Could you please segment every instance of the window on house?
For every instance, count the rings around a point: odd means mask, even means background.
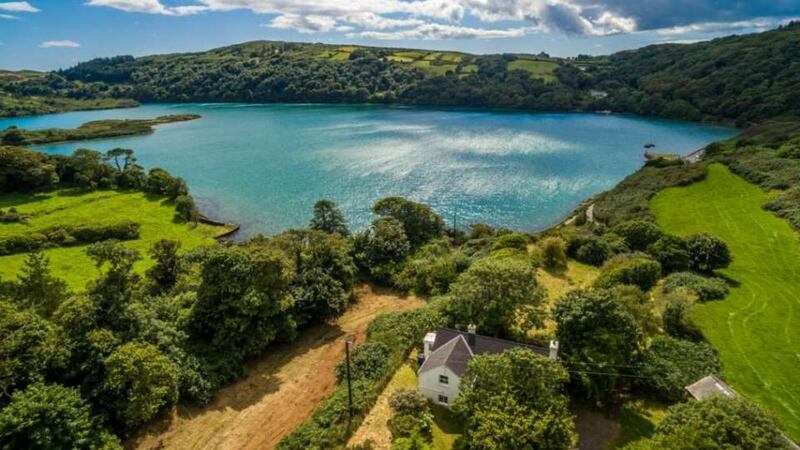
[[[448,397],[444,395],[438,395],[438,400],[439,402],[444,404],[448,404]]]
[[[449,377],[446,375],[439,375],[439,382],[442,384],[449,384]]]

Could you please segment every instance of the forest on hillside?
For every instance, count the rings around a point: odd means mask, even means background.
[[[49,112],[28,99],[131,100],[142,102],[375,102],[441,106],[473,106],[545,111],[613,111],[688,120],[733,123],[742,126],[779,115],[800,115],[800,23],[794,22],[782,28],[757,34],[727,37],[694,44],[662,44],[600,57],[560,59],[513,54],[481,55],[382,48],[275,42],[253,42],[197,53],[141,57],[123,56],[95,59],[58,72],[0,76],[0,115],[9,116]]]

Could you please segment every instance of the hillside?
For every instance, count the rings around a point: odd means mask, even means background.
[[[38,96],[79,99],[130,99],[142,102],[379,102],[446,106],[494,107],[533,110],[608,110],[672,118],[745,124],[780,115],[800,115],[800,22],[785,27],[758,34],[728,37],[690,45],[670,44],[656,45],[603,57],[567,59],[518,54],[472,55],[463,53],[353,46],[256,41],[197,53],[159,55],[136,58],[128,56],[95,59],[55,73],[0,76],[0,94],[18,100]],[[17,115],[51,111],[20,107],[11,101],[0,102],[0,115]]]

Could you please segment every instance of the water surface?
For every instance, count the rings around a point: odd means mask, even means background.
[[[369,207],[382,196],[399,195],[432,205],[450,224],[455,219],[459,225],[481,222],[523,230],[539,229],[555,223],[586,198],[611,187],[643,164],[643,144],[655,143],[655,151],[685,153],[736,133],[729,128],[630,116],[567,113],[539,114],[387,107],[366,105],[318,105],[166,104],[124,109],[0,119],[0,130],[13,124],[24,128],[75,127],[89,120],[116,118],[152,118],[163,114],[196,113],[204,116],[200,120],[159,126],[152,135],[38,147],[44,152],[66,154],[81,146],[103,151],[116,147],[133,148],[143,167],[161,166],[185,178],[202,208],[212,216],[243,225],[244,234],[275,233],[288,228],[306,226],[315,200],[326,197],[338,203],[354,228],[363,228],[373,219]]]

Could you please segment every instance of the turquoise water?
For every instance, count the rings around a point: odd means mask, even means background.
[[[537,114],[408,108],[361,105],[301,105],[177,104],[173,105],[146,105],[139,108],[0,119],[0,129],[13,125],[26,128],[75,127],[86,121],[108,118],[147,118],[176,113],[198,113],[204,117],[197,121],[159,126],[152,135],[39,147],[44,152],[66,154],[81,146],[103,151],[116,147],[133,148],[143,167],[161,166],[185,178],[202,208],[212,216],[242,224],[244,234],[271,233],[307,224],[314,202],[322,197],[338,202],[353,228],[363,228],[373,219],[369,207],[380,197],[396,194],[429,204],[451,223],[455,217],[460,225],[481,222],[523,230],[539,229],[557,222],[587,197],[611,187],[643,164],[643,143],[656,143],[656,151],[688,153],[710,142],[734,135],[735,129],[629,116],[586,114]]]

